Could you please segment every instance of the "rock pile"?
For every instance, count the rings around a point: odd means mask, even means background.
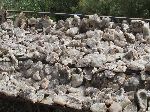
[[[96,112],[149,112],[150,100],[149,101],[150,95],[149,89],[150,81],[150,36],[149,25],[143,21],[131,21],[131,24],[123,23],[119,27],[108,18],[101,18],[97,15],[93,15],[88,18],[81,19],[77,16],[64,20],[66,21],[61,20],[56,23],[46,18],[38,20],[39,19],[32,18],[28,20],[30,27],[25,30],[21,26],[16,28],[10,20],[2,24],[0,30],[0,92],[10,96],[18,96],[36,102],[51,105],[57,104],[68,107],[81,110]],[[42,28],[41,32],[38,31]]]

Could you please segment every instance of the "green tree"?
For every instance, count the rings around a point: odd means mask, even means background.
[[[3,1],[4,7],[7,9],[25,10],[42,11],[58,12],[73,13],[93,14],[98,13],[96,14],[105,15],[119,16],[138,17],[142,17],[149,18],[150,14],[150,8],[149,3],[150,5],[150,0],[4,0],[0,0],[0,4],[2,4],[1,2]]]

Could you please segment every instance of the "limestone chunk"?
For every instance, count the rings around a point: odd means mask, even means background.
[[[44,94],[42,90],[38,90],[40,91],[37,91],[36,96],[37,94],[37,102],[41,102],[44,98]]]
[[[42,70],[43,66],[42,62],[40,61],[39,61],[34,65],[34,69],[37,70]]]
[[[34,103],[37,102],[37,95],[35,93],[31,93],[26,97]]]
[[[90,58],[86,57],[79,59],[77,65],[77,67],[86,67],[90,66],[91,60]]]
[[[105,70],[104,73],[107,78],[113,78],[116,74],[111,71]]]
[[[145,65],[142,65],[144,64],[137,62],[139,61],[132,61],[127,65],[127,69],[128,68],[132,70],[144,70],[145,69]]]
[[[83,82],[83,75],[81,74],[72,74],[71,83],[71,84],[73,87],[77,87],[81,85]]]
[[[47,55],[46,60],[48,62],[52,63],[56,63],[59,59],[59,57],[57,53],[53,52],[49,55]]]
[[[41,88],[43,89],[47,89],[49,84],[49,80],[48,80],[45,78],[44,78],[41,83]]]
[[[145,71],[150,71],[150,63],[147,63],[145,66]]]
[[[64,106],[67,104],[67,100],[68,100],[67,96],[61,95],[56,95],[55,97],[54,95],[53,101],[54,103]]]
[[[52,72],[52,67],[50,65],[46,64],[44,67],[44,71],[46,75],[50,75]]]
[[[134,105],[136,104],[131,104],[127,105],[124,109],[123,112],[137,112],[138,111],[136,106]]]
[[[88,31],[87,30],[86,35],[89,39],[90,38],[94,36],[94,31],[90,31],[92,30]]]
[[[131,22],[131,26],[132,32],[137,33],[141,33],[142,31],[143,25],[144,25],[142,20],[132,20]]]
[[[138,102],[140,109],[140,111],[146,111],[147,107],[147,91],[143,89],[139,90],[138,90],[137,94],[136,92]]]
[[[76,27],[68,29],[66,33],[69,35],[73,36],[77,34],[79,30],[78,27]]]
[[[113,102],[109,108],[109,112],[122,112],[122,108],[120,104],[116,102]]]
[[[106,112],[107,110],[105,103],[97,103],[93,104],[90,108],[91,111],[94,112]]]
[[[62,62],[63,65],[68,65],[73,63],[73,60],[69,58],[65,59],[63,59]]]
[[[84,57],[87,58],[91,59],[91,66],[94,67],[99,67],[104,63],[106,62],[106,56],[102,54],[98,54],[97,53],[93,54],[89,54]]]
[[[40,81],[41,79],[39,71],[35,72],[33,75],[33,79],[37,81]]]
[[[149,39],[150,38],[150,34],[149,23],[145,23],[144,21],[143,29],[143,33],[144,39]]]
[[[136,38],[135,37],[132,33],[125,33],[125,35],[127,42],[134,43]]]
[[[52,105],[54,103],[51,96],[49,96],[47,97],[40,102],[41,103],[48,105]]]

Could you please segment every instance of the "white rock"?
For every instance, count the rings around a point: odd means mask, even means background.
[[[122,108],[120,104],[116,102],[113,102],[109,108],[109,112],[122,112]]]
[[[125,36],[128,42],[134,43],[136,38],[135,37],[132,33],[126,33]]]
[[[150,37],[150,28],[149,23],[145,23],[144,21],[143,31],[143,35],[146,40],[147,37],[150,38],[149,35]]]
[[[131,104],[127,105],[124,109],[123,112],[137,112],[138,110],[137,111],[137,106],[133,104]]]
[[[147,99],[148,101],[147,95],[147,91],[145,89],[141,89],[139,90],[138,90],[136,94],[139,106],[141,111],[143,111],[143,112],[147,110],[147,106],[148,102]]]
[[[91,111],[94,112],[106,112],[107,110],[105,103],[97,103],[93,104],[90,108]]]
[[[63,106],[67,104],[67,100],[68,100],[67,96],[61,95],[56,95],[55,97],[54,95],[53,102],[55,103]]]
[[[51,96],[50,96],[48,97],[47,97],[41,101],[42,104],[51,105],[54,103]]]
[[[145,65],[144,65],[141,63],[137,61],[133,61],[129,62],[129,64],[127,65],[127,69],[128,68],[132,70],[144,70],[145,69]]]
[[[50,81],[45,78],[44,78],[41,83],[41,88],[46,89],[47,89],[50,82]]]
[[[72,64],[73,62],[74,61],[70,58],[66,58],[68,59],[63,59],[62,62],[63,66],[64,65]]]
[[[150,63],[147,63],[145,66],[145,71],[150,71]]]
[[[89,38],[93,37],[95,33],[93,32],[95,31],[90,31],[92,30],[86,32],[86,36]]]
[[[83,81],[83,75],[81,74],[72,74],[71,83],[71,84],[73,87],[77,87],[81,85]]]
[[[79,28],[78,27],[74,27],[69,29],[66,31],[67,34],[73,36],[77,34],[79,30]]]
[[[85,58],[89,58],[91,61],[91,66],[94,67],[99,67],[104,63],[106,62],[106,56],[104,54],[100,54],[94,53],[96,54],[89,54],[85,56]]]
[[[33,75],[33,79],[37,81],[40,81],[41,79],[39,71],[35,72]]]
[[[44,93],[41,89],[39,92],[38,90],[36,94],[37,98],[37,102],[41,102],[44,98]]]

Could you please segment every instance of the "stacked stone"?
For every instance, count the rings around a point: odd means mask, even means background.
[[[135,27],[132,23],[125,32],[121,30],[121,26],[117,26],[108,18],[101,18],[95,14],[87,18],[80,19],[77,15],[73,18],[69,18],[64,21],[62,20],[58,21],[58,23],[52,21],[47,18],[35,21],[35,17],[30,19],[29,23],[33,25],[32,27],[27,30],[20,28],[14,28],[13,23],[8,31],[7,31],[8,22],[3,23],[0,32],[0,92],[10,96],[19,96],[32,101],[32,102],[36,102],[51,105],[57,104],[81,110],[90,110],[93,112],[129,112],[146,111],[148,106],[147,103],[149,98],[148,94],[150,77],[149,76],[150,46],[147,40],[149,36],[147,34],[147,38],[144,38],[143,27],[139,31],[139,27]],[[43,31],[39,32],[35,29],[39,21],[42,26]],[[44,26],[46,22],[48,22],[48,26]],[[148,26],[146,30],[149,31]],[[142,20],[143,25],[145,24]],[[35,25],[32,24],[33,21]]]

